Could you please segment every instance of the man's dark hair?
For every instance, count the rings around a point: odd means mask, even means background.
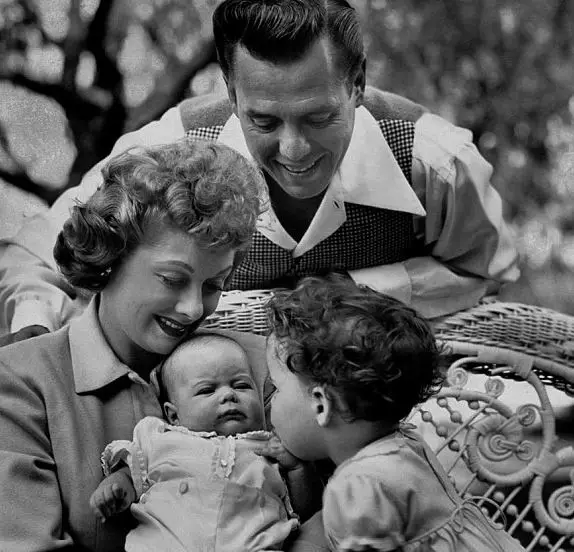
[[[363,62],[364,57],[362,35],[356,11],[346,0],[224,0],[216,9],[213,16],[213,27],[218,59],[226,80],[232,77],[235,52],[238,46],[242,46],[255,58],[277,64],[300,60],[317,40],[327,36],[337,52],[337,60],[341,74],[352,82]]]

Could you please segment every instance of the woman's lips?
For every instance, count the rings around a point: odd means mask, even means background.
[[[178,323],[168,318],[160,316],[156,316],[155,318],[158,324],[164,333],[171,337],[176,338],[181,338],[187,333],[191,326]]]

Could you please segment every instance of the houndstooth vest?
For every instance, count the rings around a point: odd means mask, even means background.
[[[332,234],[301,256],[294,257],[292,251],[283,249],[257,231],[254,236],[252,244],[245,258],[235,271],[227,285],[227,289],[260,289],[278,287],[292,287],[297,280],[306,275],[321,274],[331,271],[346,271],[399,262],[418,255],[419,248],[415,239],[413,214],[349,203],[345,203],[346,221]],[[398,119],[384,119],[377,122],[396,160],[407,179],[411,183],[412,154],[414,135],[414,122]],[[193,139],[216,140],[223,129],[222,125],[187,130],[186,136]]]

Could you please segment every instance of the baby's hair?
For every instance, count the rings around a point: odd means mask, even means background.
[[[342,400],[345,409],[340,413],[348,421],[356,420],[381,421],[396,423],[405,418],[416,404],[423,402],[436,392],[443,379],[439,369],[440,351],[428,322],[413,309],[395,299],[364,286],[359,286],[347,277],[333,274],[325,278],[305,277],[293,291],[277,292],[267,305],[271,332],[288,369],[312,384],[324,385]]]
[[[54,249],[54,256],[61,271],[72,285],[92,291],[102,290],[109,280],[112,269],[146,239],[152,241],[155,234],[146,230],[160,229],[166,225],[182,230],[197,240],[200,246],[206,248],[233,248],[241,251],[249,246],[256,225],[256,221],[264,206],[261,201],[264,179],[259,169],[236,151],[220,143],[184,139],[174,143],[146,148],[133,148],[111,159],[102,170],[103,184],[85,203],[79,203],[72,208],[70,217],[59,234]]]

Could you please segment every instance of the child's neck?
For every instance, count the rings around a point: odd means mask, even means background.
[[[369,444],[394,432],[397,428],[397,424],[388,424],[380,422],[372,422],[364,420],[357,420],[353,422],[342,424],[331,436],[329,446],[331,460],[337,465],[352,457],[363,448]]]

